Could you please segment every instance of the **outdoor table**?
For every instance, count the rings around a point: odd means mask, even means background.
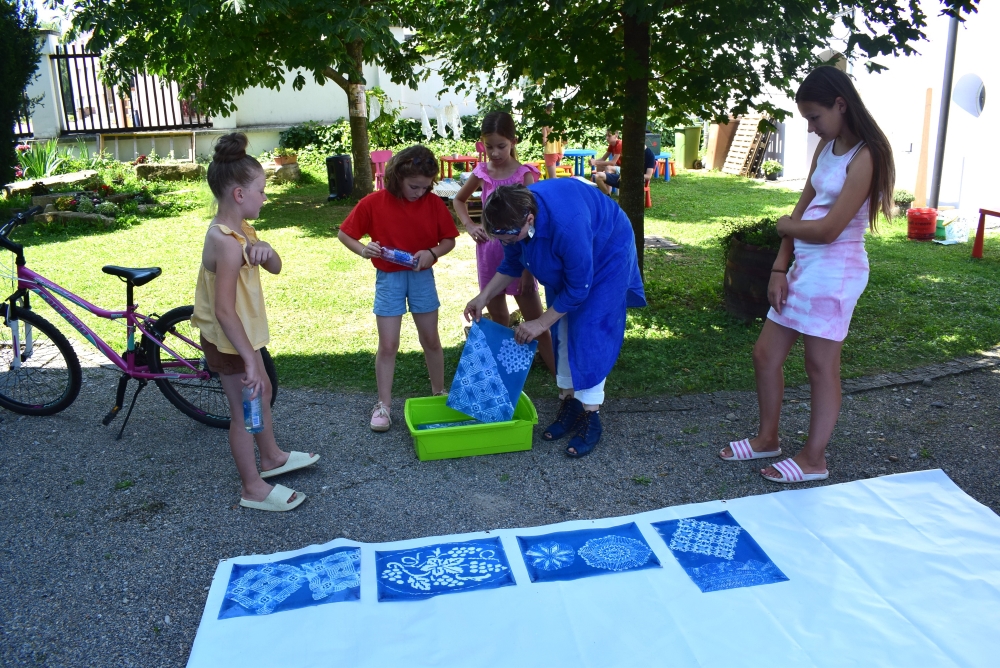
[[[458,193],[461,187],[461,185],[456,181],[452,180],[450,181],[443,181],[436,183],[432,189],[433,193],[444,199],[453,199]]]
[[[670,172],[668,163],[671,158],[671,154],[666,152],[656,155],[656,165],[654,169],[653,179],[660,175],[666,182],[670,180]],[[661,164],[663,172],[660,174]]]
[[[596,156],[596,151],[585,149],[565,149],[563,152],[564,157],[573,158],[574,162],[574,175],[583,177],[587,157],[592,157]]]
[[[445,165],[447,162],[448,168],[447,178],[452,178],[454,163],[465,163],[474,169],[479,161],[478,156],[464,155],[456,156],[442,156],[439,158],[440,162],[440,178],[445,179]]]

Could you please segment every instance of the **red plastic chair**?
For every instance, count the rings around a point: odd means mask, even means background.
[[[978,259],[982,259],[985,229],[985,220],[987,216],[1000,217],[1000,212],[983,209],[979,209],[980,216],[976,235],[972,252],[972,258]]]
[[[485,146],[481,141],[477,141],[475,145],[478,155],[478,159],[480,163],[486,163],[487,161],[486,150]]]
[[[375,183],[375,190],[377,191],[384,188],[384,184],[385,166],[393,154],[390,150],[371,151],[370,156]]]

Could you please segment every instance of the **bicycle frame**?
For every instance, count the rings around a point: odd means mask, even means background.
[[[156,322],[150,317],[138,312],[134,303],[129,303],[125,311],[114,311],[102,309],[49,280],[23,265],[17,264],[18,290],[5,300],[10,304],[7,316],[8,321],[17,321],[17,302],[22,299],[27,307],[28,292],[35,293],[123,372],[132,378],[148,380],[165,379],[193,379],[206,380],[211,377],[209,371],[200,371],[159,340],[147,330]],[[62,297],[95,316],[110,320],[125,319],[127,330],[127,349],[124,356],[120,355],[62,303],[53,293]],[[164,367],[187,367],[191,373],[151,373],[147,364],[136,364],[135,334],[137,330],[146,340],[154,343],[176,361],[165,362]],[[25,356],[30,356],[32,347],[30,327],[26,327]],[[19,328],[13,325],[12,329],[15,351],[18,345]],[[177,334],[181,339],[199,350],[201,345]],[[15,356],[14,366],[20,366],[19,356]]]

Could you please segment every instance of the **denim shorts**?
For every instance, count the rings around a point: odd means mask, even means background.
[[[407,303],[411,313],[426,313],[436,311],[440,306],[434,279],[433,268],[420,271],[405,270],[391,273],[376,269],[376,281],[373,313],[377,316],[401,316],[407,312]]]

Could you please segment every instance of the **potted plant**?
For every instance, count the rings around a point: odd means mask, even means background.
[[[896,209],[895,215],[906,215],[906,211],[912,206],[912,203],[915,199],[915,195],[909,191],[901,189],[896,189],[893,194],[893,199]]]
[[[776,221],[768,218],[758,220],[742,219],[722,221],[724,234],[720,241],[725,264],[724,283],[724,298],[726,311],[736,317],[747,321],[765,317],[770,306],[767,295],[767,291],[774,263],[782,240],[776,230]]]
[[[295,150],[278,146],[273,152],[273,159],[276,165],[280,166],[288,164],[293,164],[297,163],[297,155]]]
[[[765,160],[761,166],[761,170],[764,174],[767,180],[772,181],[776,181],[778,174],[782,173],[783,167],[779,161],[774,160]]]

